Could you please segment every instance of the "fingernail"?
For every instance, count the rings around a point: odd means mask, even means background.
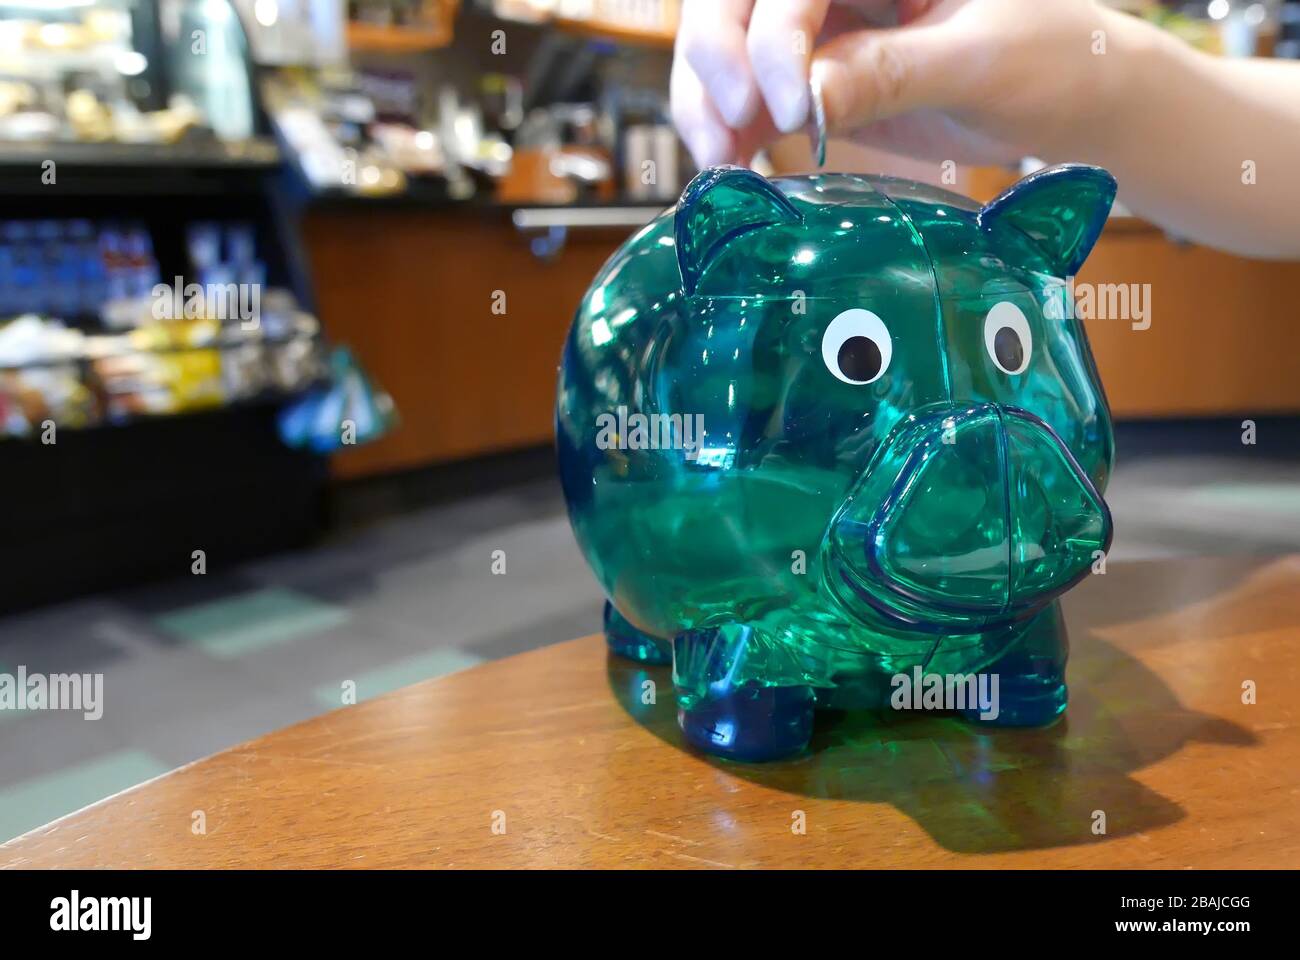
[[[729,149],[726,137],[719,132],[711,129],[701,128],[693,131],[684,138],[696,164],[700,169],[727,162]]]
[[[791,133],[800,129],[807,123],[809,104],[807,83],[801,79],[791,77],[782,81],[773,92],[768,104],[774,123],[782,133]]]
[[[715,102],[719,111],[730,127],[738,129],[748,124],[753,118],[755,108],[753,88],[747,77],[723,73],[720,78]]]
[[[819,89],[822,108],[825,112],[825,120],[828,132],[834,133],[837,129],[836,125],[839,115],[836,101],[833,96],[838,88],[836,84],[834,75],[837,68],[836,64],[822,60],[813,62],[810,68],[810,86],[814,85]]]

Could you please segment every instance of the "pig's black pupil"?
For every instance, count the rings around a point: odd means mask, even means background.
[[[854,381],[868,381],[874,378],[881,370],[882,358],[878,345],[869,337],[861,336],[853,336],[844,341],[837,354],[837,360],[841,373],[847,378]]]
[[[1002,327],[996,333],[994,339],[994,351],[997,359],[1001,366],[1007,370],[1015,371],[1019,369],[1023,361],[1023,347],[1018,334],[1010,327]]]

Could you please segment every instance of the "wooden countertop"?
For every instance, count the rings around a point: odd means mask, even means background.
[[[172,772],[0,846],[0,865],[14,867],[386,867],[556,866],[1021,867],[1300,867],[1300,739],[1295,692],[1300,685],[1300,557],[1113,563],[1066,598],[1074,648],[1068,676],[1073,697],[1067,719],[1048,730],[982,733],[948,717],[849,716],[819,729],[813,753],[793,761],[757,767],[714,762],[683,749],[675,724],[669,673],[607,659],[600,637],[576,640],[424,683],[305,722]],[[641,705],[645,680],[656,683],[657,704]],[[1257,704],[1241,703],[1245,681],[1257,684]],[[1096,810],[1106,812],[1106,835],[1092,833]],[[204,811],[206,835],[192,832],[196,811]],[[802,810],[807,833],[791,831]]]

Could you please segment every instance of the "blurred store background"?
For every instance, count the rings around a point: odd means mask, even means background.
[[[582,292],[616,244],[673,200],[694,171],[668,120],[667,85],[678,0],[0,0],[0,552],[0,671],[103,673],[105,710],[96,722],[68,713],[0,709],[0,841],[198,756],[338,706],[347,680],[360,697],[598,629],[601,596],[573,545],[552,471],[551,426],[559,345]],[[1189,245],[1117,210],[1080,280],[1150,286],[1153,323],[1095,322],[1089,332],[1119,429],[1120,462],[1111,493],[1118,529],[1113,561],[1225,552],[1270,555],[1300,549],[1300,328],[1293,309],[1300,264],[1252,262]],[[1300,57],[1300,2],[1122,4],[1222,56]],[[833,143],[828,168],[875,170],[939,182],[940,169]],[[959,169],[955,189],[988,200],[1019,170]],[[810,169],[807,139],[796,136],[772,148],[764,162],[776,172]],[[489,572],[496,550],[508,559],[504,577]]]

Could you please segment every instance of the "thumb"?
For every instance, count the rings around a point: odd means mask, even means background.
[[[809,71],[814,86],[819,86],[830,132],[843,133],[919,108],[943,108],[957,106],[971,91],[970,76],[961,66],[963,59],[969,59],[970,38],[963,42],[958,32],[943,23],[854,32],[840,37],[816,51]]]

